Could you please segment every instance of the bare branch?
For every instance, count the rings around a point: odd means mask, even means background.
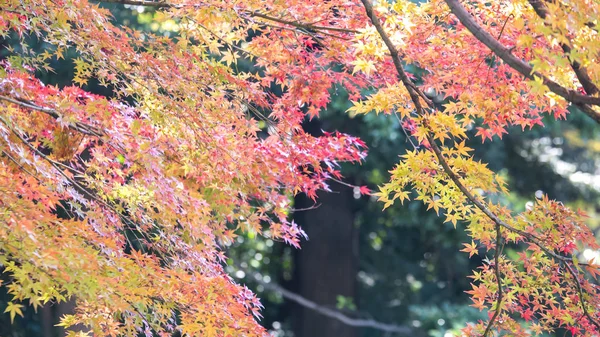
[[[258,284],[259,283],[267,289],[279,293],[283,297],[296,303],[306,308],[314,311],[320,314],[336,320],[353,327],[370,328],[390,333],[397,333],[407,335],[414,336],[416,332],[413,328],[402,325],[389,324],[369,319],[352,318],[343,313],[338,310],[332,309],[328,307],[320,305],[296,293],[290,291],[277,284],[265,282],[257,279]]]
[[[445,0],[452,12],[460,21],[478,40],[484,44],[507,64],[527,78],[532,80],[536,77],[541,78],[544,84],[553,92],[579,107],[587,114],[598,123],[600,123],[600,113],[591,108],[589,105],[600,106],[600,97],[596,97],[587,95],[583,95],[574,90],[567,89],[556,82],[548,78],[537,72],[534,72],[532,66],[512,54],[510,49],[501,44],[498,40],[480,26],[466,9],[460,4],[459,0]]]

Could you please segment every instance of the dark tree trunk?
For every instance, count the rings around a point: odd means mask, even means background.
[[[53,316],[52,308],[49,304],[45,305],[40,309],[41,325],[42,337],[55,337],[54,329],[55,330],[54,325],[58,323]]]
[[[62,327],[57,327],[56,324],[60,323],[61,318],[65,315],[74,314],[76,302],[74,298],[64,302],[44,305],[39,312],[41,327],[41,336],[46,337],[63,337],[67,335],[67,331]],[[69,328],[69,331],[87,331],[83,326],[74,326]]]
[[[302,211],[294,213],[294,220],[305,230],[309,237],[308,241],[302,243],[302,248],[296,251],[295,258],[295,272],[293,284],[294,290],[302,296],[321,305],[335,308],[338,295],[354,298],[356,290],[356,277],[358,266],[358,259],[357,230],[354,225],[353,197],[351,188],[341,186],[332,193],[320,192],[317,199],[320,207],[306,211]],[[358,336],[358,330],[342,323],[305,308],[297,307],[294,316],[295,337],[323,337],[336,336],[353,337]],[[314,206],[313,201],[300,194],[295,201],[295,207],[299,209]]]

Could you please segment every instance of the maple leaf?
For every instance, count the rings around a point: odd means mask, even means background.
[[[351,63],[355,66],[354,67],[352,73],[353,74],[359,71],[361,71],[368,75],[372,72],[376,70],[374,62],[370,60],[357,59]]]
[[[236,64],[239,57],[237,53],[230,50],[227,50],[223,55],[221,62],[225,62],[226,65],[229,66],[233,64]]]
[[[462,244],[466,247],[459,251],[469,253],[469,257],[470,259],[473,255],[477,255],[478,253],[477,245],[472,241],[472,243],[470,244],[464,243]]]
[[[579,336],[581,331],[581,329],[577,327],[571,326],[569,327],[567,327],[566,330],[570,332],[572,336]]]
[[[16,315],[23,317],[23,314],[21,309],[25,307],[24,306],[20,304],[16,304],[11,301],[9,301],[5,310],[4,313],[9,313],[11,322],[12,324]]]
[[[593,264],[593,261],[588,261],[589,264],[585,266],[585,269],[591,274],[593,278],[597,280],[598,279],[598,275],[600,275],[600,266],[596,265]]]
[[[568,242],[559,248],[559,251],[569,254],[573,252],[576,248],[577,247],[575,243],[573,242]]]
[[[366,186],[365,187],[364,185],[359,187],[359,191],[361,195],[369,195],[371,194],[371,190]]]
[[[530,309],[524,310],[526,311],[521,312],[521,317],[526,321],[530,321],[532,319],[533,315],[533,311]]]
[[[535,323],[530,326],[531,331],[537,335],[541,335],[543,332],[542,326],[536,323]]]
[[[427,204],[427,210],[428,210],[432,208],[435,210],[436,214],[440,215],[439,214],[439,210],[443,207],[441,199],[437,198],[432,198]]]
[[[482,143],[486,141],[485,140],[489,138],[491,141],[492,137],[492,132],[489,130],[485,128],[479,127],[477,130],[476,136],[480,136],[482,139]]]
[[[531,90],[532,93],[537,94],[542,94],[542,95],[549,91],[549,89],[545,84],[542,78],[538,76],[534,76],[533,80],[529,82]]]

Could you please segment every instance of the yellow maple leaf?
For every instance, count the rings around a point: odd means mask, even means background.
[[[358,59],[352,62],[354,66],[352,73],[354,75],[357,71],[361,71],[367,75],[370,75],[371,72],[376,70],[376,68],[373,62],[374,61],[368,60]]]
[[[9,313],[11,321],[11,325],[14,321],[14,319],[16,315],[23,317],[23,314],[21,308],[25,307],[24,306],[20,304],[16,304],[12,302],[9,301],[5,310],[4,313]]]

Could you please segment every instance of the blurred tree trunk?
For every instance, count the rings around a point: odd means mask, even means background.
[[[74,314],[75,310],[76,300],[73,298],[65,302],[45,305],[40,310],[41,332],[43,337],[65,337],[67,332],[63,327],[56,327],[56,324],[60,323],[60,319],[65,315]],[[85,331],[84,326],[74,326],[68,329],[71,331]]]
[[[357,230],[354,225],[353,192],[350,188],[343,186],[335,186],[333,193],[320,192],[317,199],[320,206],[315,209],[296,212],[293,219],[305,230],[309,237],[308,241],[302,243],[302,248],[295,251],[295,272],[293,284],[294,290],[302,296],[321,305],[335,308],[338,295],[354,298],[356,290],[356,276],[358,269],[358,257]],[[357,330],[338,321],[324,316],[306,308],[296,307],[294,317],[294,331],[296,337],[326,337],[333,336],[354,337],[359,335]],[[299,209],[312,207],[315,203],[303,195],[298,195],[295,200],[295,208]]]
[[[54,325],[58,323],[55,320],[53,316],[53,311],[52,307],[48,304],[43,306],[40,310],[41,325],[42,337],[55,337],[54,331],[55,329]]]

